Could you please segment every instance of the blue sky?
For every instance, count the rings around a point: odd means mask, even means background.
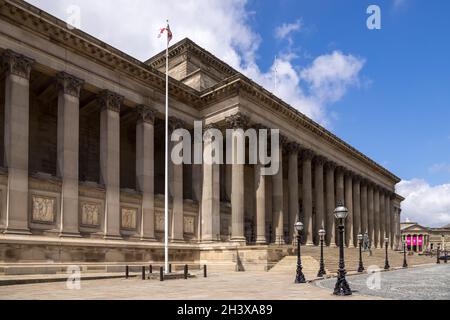
[[[141,0],[107,0],[101,1],[79,0],[29,0],[34,4],[67,21],[78,22],[80,28],[137,58],[143,60],[163,49],[164,42],[156,38],[158,28],[164,25],[166,17],[170,19],[175,42],[187,36],[269,89],[393,172],[404,180],[397,191],[408,199],[403,204],[405,218],[436,227],[450,222],[450,114],[450,18],[450,2],[443,0],[375,0],[371,1],[357,0],[283,0],[279,1],[247,0],[210,1],[200,0],[171,1]],[[381,30],[369,30],[366,25],[367,7],[373,3],[381,8]],[[275,88],[274,68],[277,69],[277,88]]]
[[[450,162],[450,55],[450,20],[448,16],[450,1],[404,1],[396,7],[393,1],[329,0],[311,1],[282,0],[276,6],[270,1],[251,0],[248,9],[256,11],[251,23],[265,39],[273,39],[273,30],[283,22],[301,20],[305,29],[292,34],[295,49],[313,57],[333,49],[339,49],[364,58],[366,62],[361,74],[368,84],[352,90],[330,108],[339,116],[332,124],[332,130],[345,140],[405,179],[421,177],[433,184],[441,184],[450,181],[450,170],[430,170],[434,166]],[[286,45],[285,41],[264,41],[259,52],[258,64],[267,69],[269,59],[277,54]],[[382,15],[382,30],[368,30],[366,26],[366,10],[369,4],[379,4]],[[307,63],[308,58],[299,57],[299,64]]]

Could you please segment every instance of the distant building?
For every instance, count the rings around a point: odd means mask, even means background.
[[[438,248],[441,250],[446,249],[444,248],[450,249],[450,224],[437,228],[433,228],[425,227],[415,222],[401,222],[401,233],[403,241],[406,241],[406,247],[407,251],[412,252],[422,253],[426,251],[432,251]]]

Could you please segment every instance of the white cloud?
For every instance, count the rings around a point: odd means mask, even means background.
[[[212,1],[208,0],[161,1],[151,0],[105,0],[101,1],[81,0],[28,0],[33,4],[65,20],[69,18],[68,8],[73,5],[81,7],[81,29],[141,60],[145,60],[164,49],[164,41],[157,38],[158,30],[165,25],[165,21],[168,17],[174,36],[173,43],[182,39],[188,37],[232,66],[271,91],[275,91],[275,82],[278,83],[276,94],[297,109],[323,125],[329,125],[334,113],[328,110],[329,105],[341,99],[350,87],[357,84],[360,72],[365,60],[337,51],[317,57],[309,66],[299,66],[294,64],[292,53],[281,53],[277,63],[277,79],[274,78],[274,64],[268,72],[260,70],[256,59],[262,38],[251,28],[249,20],[253,14],[246,10],[247,0]],[[293,32],[302,29],[301,19],[294,23],[281,26],[276,33],[282,38],[288,37]]]
[[[406,198],[406,199],[402,204],[402,220],[410,219],[412,221],[428,226],[435,227],[439,227],[450,223],[450,184],[447,184],[432,186],[422,179],[413,179],[400,182],[397,186],[397,193]]]
[[[292,33],[300,30],[303,26],[303,25],[300,19],[299,18],[296,22],[292,23],[284,23],[280,26],[275,29],[275,35],[277,39],[285,39]]]

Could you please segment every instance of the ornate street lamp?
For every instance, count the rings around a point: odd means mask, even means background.
[[[339,267],[337,280],[334,291],[333,295],[345,296],[352,295],[352,292],[345,277],[346,275],[344,256],[344,223],[346,218],[348,214],[348,208],[344,207],[342,203],[339,203],[337,208],[333,211],[335,216],[338,221],[339,237],[339,244],[340,248],[339,253]]]
[[[306,283],[305,277],[302,271],[301,254],[300,247],[301,249],[301,231],[302,233],[304,227],[303,223],[299,222],[297,222],[294,226],[296,231],[297,231],[297,269],[296,274],[295,283]]]
[[[389,271],[390,267],[388,259],[388,251],[389,239],[387,238],[385,238],[385,264],[384,269]]]
[[[403,256],[404,254],[403,268],[408,268],[408,266],[406,256],[406,243],[405,239],[402,240],[403,246]]]
[[[359,248],[359,266],[357,271],[360,273],[364,272],[365,269],[363,265],[362,254],[362,249],[364,236],[362,234],[358,234]]]
[[[436,263],[439,264],[440,264],[440,248],[438,244],[437,251],[437,259]]]
[[[324,240],[326,233],[327,232],[323,229],[321,229],[320,231],[319,229],[320,245],[321,250],[320,253],[320,269],[317,276],[320,277],[322,277],[327,274],[326,273],[325,269],[323,251]]]

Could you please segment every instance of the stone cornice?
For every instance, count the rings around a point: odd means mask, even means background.
[[[28,28],[31,32],[55,43],[71,50],[82,56],[87,57],[114,71],[121,72],[154,88],[161,92],[165,92],[165,75],[140,61],[101,41],[77,29],[69,29],[65,22],[23,1],[17,0],[0,0],[0,16],[12,23],[17,25],[21,28]],[[175,97],[180,101],[190,103],[197,108],[201,108],[201,101],[195,90],[182,83],[170,78],[169,85],[170,94]]]
[[[65,95],[66,94],[79,98],[80,94],[80,91],[84,83],[84,80],[82,80],[65,72],[60,72],[56,75],[57,81],[58,89],[62,91]]]

